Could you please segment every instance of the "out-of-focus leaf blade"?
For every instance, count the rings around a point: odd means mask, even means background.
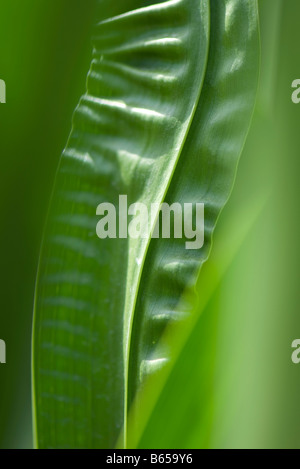
[[[226,219],[221,238],[213,250],[209,262],[205,263],[195,286],[199,296],[191,315],[182,323],[176,322],[168,326],[162,336],[160,343],[172,350],[171,358],[158,373],[148,375],[138,393],[129,413],[128,426],[128,439],[129,447],[148,448],[210,448],[212,426],[217,427],[214,410],[215,400],[215,366],[216,354],[215,345],[219,323],[216,317],[218,309],[212,307],[217,291],[253,229],[258,224],[270,198],[270,190],[265,190],[258,195],[241,209]],[[179,395],[184,401],[176,406],[176,398],[179,403]],[[195,439],[190,447],[192,435]],[[183,429],[184,422],[189,428]],[[187,399],[187,394],[195,398]],[[197,408],[191,408],[196,402]],[[158,424],[165,421],[164,426]]]

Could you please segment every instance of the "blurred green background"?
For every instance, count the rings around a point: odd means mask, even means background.
[[[298,271],[300,263],[298,207],[299,193],[299,139],[300,106],[291,102],[291,82],[300,76],[300,57],[298,49],[300,0],[259,0],[261,21],[262,65],[257,104],[251,129],[241,160],[232,196],[220,219],[216,230],[212,257],[200,276],[198,288],[200,297],[208,282],[214,285],[208,302],[198,312],[196,326],[188,338],[158,400],[139,443],[141,447],[158,448],[178,447],[185,448],[209,447],[222,448],[300,448],[300,403],[298,397],[300,386],[300,367],[291,362],[291,344],[300,334]],[[0,241],[1,257],[1,292],[0,337],[7,343],[7,365],[0,365],[0,448],[27,448],[32,447],[30,371],[31,331],[34,288],[41,237],[57,163],[68,137],[73,110],[85,88],[85,81],[91,55],[90,37],[96,0],[0,0],[0,79],[7,81],[7,105],[0,105],[0,152],[1,156],[0,191],[1,221]],[[230,253],[230,262],[223,259]]]

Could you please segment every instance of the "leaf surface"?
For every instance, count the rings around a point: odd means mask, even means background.
[[[124,0],[120,2],[99,2],[99,19],[93,35],[93,59],[87,82],[87,93],[82,97],[74,115],[72,131],[58,169],[42,249],[36,293],[33,362],[36,437],[39,448],[113,448],[122,432],[122,446],[126,446],[127,411],[146,377],[166,362],[169,352],[156,346],[162,333],[170,321],[183,319],[192,309],[194,303],[193,292],[199,270],[209,252],[212,233],[219,213],[228,198],[233,181],[237,162],[248,128],[254,103],[257,77],[257,4],[252,0],[225,0],[214,2],[195,0],[170,0],[163,2]],[[186,250],[185,239],[137,239],[121,237],[100,240],[96,234],[96,208],[101,203],[111,203],[119,210],[119,197],[122,193],[128,196],[128,205],[141,202],[148,206],[164,202],[205,203],[205,245],[201,250]],[[178,311],[178,304],[187,288],[191,298]]]

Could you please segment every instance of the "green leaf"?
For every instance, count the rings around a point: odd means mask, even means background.
[[[210,446],[211,428],[219,426],[212,409],[215,398],[215,361],[217,334],[219,323],[216,317],[219,313],[219,308],[215,308],[210,305],[215,299],[216,293],[249,236],[255,226],[259,224],[268,202],[271,198],[270,190],[265,188],[260,193],[229,217],[225,218],[225,227],[218,234],[219,241],[214,248],[209,262],[205,263],[196,284],[196,291],[200,294],[192,312],[185,322],[169,324],[159,342],[173,351],[167,364],[159,373],[150,375],[139,392],[129,413],[128,424],[128,446],[136,448],[205,448]],[[191,446],[184,443],[194,433],[195,440]],[[183,400],[176,406],[176,398],[178,404],[178,395]],[[195,395],[187,400],[186,394]],[[195,408],[195,401],[202,404]],[[183,428],[184,420],[188,428]],[[158,422],[164,422],[163,426]],[[180,432],[177,426],[181,426]]]
[[[99,2],[99,20],[93,38],[93,58],[87,84],[87,90],[74,114],[73,129],[59,165],[42,249],[36,295],[33,362],[36,438],[38,447],[73,448],[82,447],[113,448],[121,434],[120,445],[125,447],[128,409],[146,377],[166,363],[170,352],[156,346],[168,322],[188,316],[194,305],[193,291],[200,267],[209,254],[212,232],[219,213],[229,196],[238,160],[248,128],[255,99],[258,53],[257,6],[254,0],[226,0],[215,2],[195,0],[171,0],[162,2],[122,0],[117,2]],[[146,239],[118,238],[100,240],[96,234],[96,207],[103,202],[109,202],[119,209],[119,197],[122,193],[128,195],[128,205],[141,201],[145,205],[178,202],[205,202],[205,246],[199,250],[185,250],[186,239]],[[189,301],[180,301],[187,288]]]

